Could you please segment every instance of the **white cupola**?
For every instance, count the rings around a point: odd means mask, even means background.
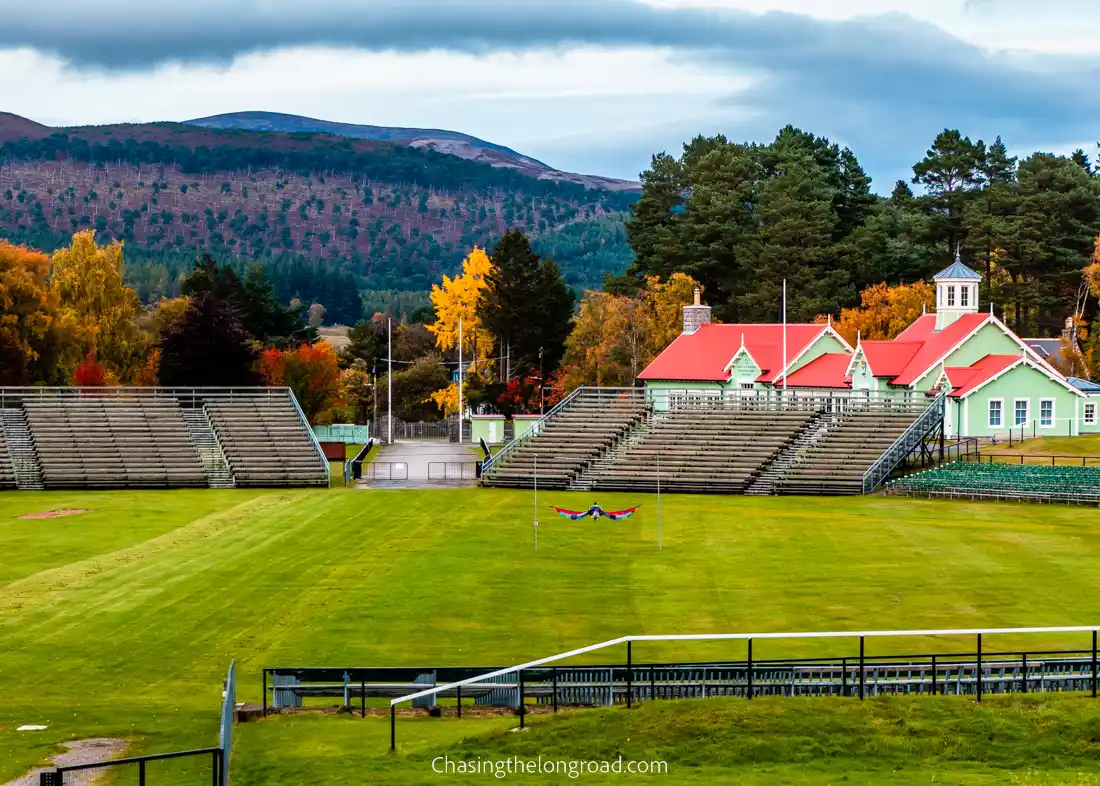
[[[957,250],[954,263],[933,277],[936,287],[936,331],[942,330],[964,315],[978,312],[979,287],[982,276],[964,264]]]

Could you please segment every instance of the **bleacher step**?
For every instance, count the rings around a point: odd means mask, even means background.
[[[236,484],[225,455],[217,439],[204,407],[183,409],[183,419],[203,466],[210,488],[235,488]]]
[[[0,410],[0,423],[12,462],[13,471],[16,478],[16,485],[19,490],[43,490],[44,486],[41,469],[34,443],[23,409],[5,408]]]

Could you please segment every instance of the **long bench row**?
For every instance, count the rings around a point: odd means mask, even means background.
[[[530,488],[537,482],[540,487],[564,489],[595,459],[608,449],[645,416],[646,408],[642,402],[628,398],[621,400],[582,396],[554,417],[544,422],[537,434],[523,440],[488,471],[483,478],[483,484],[488,486]]]
[[[773,459],[813,417],[813,412],[767,410],[757,411],[723,408],[710,411],[680,410],[656,416],[640,440],[601,468],[593,482],[594,489],[606,490],[654,491],[659,483],[663,491],[676,492],[742,493],[763,467]]]
[[[328,483],[327,466],[290,396],[265,391],[253,395],[237,393],[232,397],[182,397],[143,395],[117,396],[27,395],[19,404],[27,422],[20,438],[25,457],[32,455],[46,489],[207,487],[211,482],[199,444],[208,452],[215,441],[227,458],[234,486],[322,486]],[[0,420],[0,488],[16,488],[15,475]],[[184,419],[184,407],[205,408],[210,418]]]
[[[1063,466],[996,464],[972,462],[956,462],[902,478],[888,485],[887,493],[898,494],[1045,501],[1080,502],[1092,504],[1100,504],[1100,468]]]

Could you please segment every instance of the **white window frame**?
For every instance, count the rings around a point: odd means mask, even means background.
[[[953,285],[948,285],[946,289],[947,289],[947,307],[951,308],[955,307],[956,297],[956,287]]]
[[[964,308],[969,307],[969,302],[970,286],[961,286],[959,295],[960,295],[959,305]]]
[[[1084,410],[1083,421],[1085,425],[1096,425],[1096,411],[1097,406],[1096,402],[1084,402]]]
[[[1041,398],[1039,401],[1039,428],[1050,429],[1055,429],[1057,420],[1056,415],[1056,399],[1052,398]],[[1050,403],[1050,418],[1049,423],[1043,423],[1043,405],[1048,402]]]
[[[1013,424],[1013,428],[1029,425],[1030,421],[1030,398],[1014,398]],[[1024,403],[1024,417],[1022,422],[1019,421],[1017,410],[1017,407],[1020,403]]]
[[[988,428],[993,429],[999,429],[1004,428],[1005,417],[1004,406],[1004,398],[991,398],[987,400],[987,418]],[[993,409],[992,405],[996,402],[998,406],[999,422],[995,424],[992,419]]]
[[[755,382],[741,382],[738,389],[742,391],[752,391],[756,389]]]

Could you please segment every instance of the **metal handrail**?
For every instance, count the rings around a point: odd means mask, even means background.
[[[892,471],[898,460],[897,453],[902,453],[902,458],[910,453],[914,444],[912,440],[915,435],[922,439],[927,432],[930,424],[936,418],[943,419],[945,407],[945,393],[941,391],[926,410],[888,447],[863,475],[861,482],[862,493],[873,491]]]
[[[298,402],[296,397],[290,388],[283,388],[288,396],[300,418],[301,423],[306,430],[313,445],[316,453],[323,465],[326,478],[326,486],[331,485],[331,467],[322,447]]]
[[[560,401],[543,416],[528,428],[528,430],[498,450],[496,454],[488,456],[482,463],[482,471],[483,475],[503,457],[508,455],[516,446],[541,431],[541,426],[560,413],[566,406],[580,395],[586,388],[582,385],[577,388]]]

